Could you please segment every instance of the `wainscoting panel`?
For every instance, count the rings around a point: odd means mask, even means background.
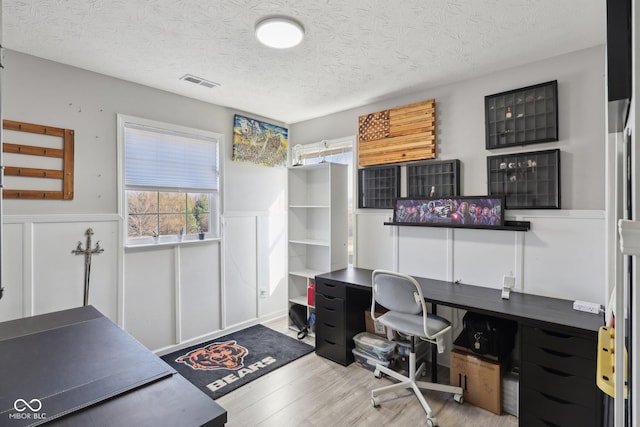
[[[393,226],[390,228],[398,228],[398,259],[399,271],[409,274],[441,280],[447,280],[449,275],[448,268],[450,261],[449,238],[449,229],[444,228],[409,226]]]
[[[220,242],[207,242],[200,244],[179,246],[180,274],[179,282],[180,314],[180,337],[183,342],[221,329],[221,296],[220,246]]]
[[[117,266],[118,252],[117,223],[111,222],[44,222],[33,224],[33,279],[32,288],[33,314],[40,314],[82,306],[84,297],[85,256],[71,253],[81,243],[81,249],[87,249],[86,232],[90,227],[94,233],[92,237],[92,250],[99,240],[104,252],[92,255],[90,281],[89,304],[94,306],[106,316],[115,319],[117,311],[117,270],[112,266]]]
[[[605,251],[605,226],[604,215],[590,215],[590,211],[573,211],[571,216],[532,216],[523,218],[532,222],[532,230],[525,236],[524,261],[524,292],[572,300],[582,300],[605,304],[608,298],[606,294]]]
[[[459,280],[463,283],[499,289],[501,288],[503,275],[516,273],[517,265],[515,261],[516,247],[516,233],[523,233],[512,231],[456,229],[453,232],[453,254],[454,264],[452,280]]]
[[[357,229],[356,236],[356,260],[355,265],[362,268],[376,269],[376,268],[393,270],[397,266],[396,261],[397,255],[396,246],[397,238],[396,240],[397,227],[383,225],[385,221],[390,221],[391,211],[379,213],[364,213],[358,212],[356,220],[356,225]]]
[[[1,285],[5,288],[4,295],[0,302],[0,321],[6,321],[21,318],[25,316],[25,282],[24,278],[25,274],[24,251],[25,247],[24,242],[24,224],[19,223],[15,224],[4,224],[2,236],[4,243],[4,248],[2,270],[2,281]],[[27,305],[29,308],[31,304],[30,298]]]
[[[224,221],[224,292],[224,313],[225,318],[224,327],[228,327],[257,318],[257,300],[258,296],[257,279],[257,221],[255,216],[225,216]]]
[[[176,286],[174,254],[174,249],[170,246],[163,247],[128,250],[125,257],[124,321],[124,329],[131,334],[151,350],[163,348],[177,343],[176,324]]]

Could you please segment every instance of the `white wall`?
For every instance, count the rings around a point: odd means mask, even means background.
[[[227,293],[232,295],[241,284],[240,273],[232,271],[223,274],[221,244],[250,239],[259,245],[252,267],[259,275],[259,287],[267,290],[249,321],[286,313],[284,261],[287,247],[273,238],[286,232],[283,219],[286,170],[231,162],[233,116],[236,112],[283,126],[279,122],[172,94],[12,51],[5,51],[3,78],[3,118],[75,130],[75,197],[73,201],[4,200],[5,226],[2,231],[5,245],[5,267],[2,272],[6,295],[0,302],[0,321],[53,311],[82,305],[84,263],[71,253],[79,241],[85,242],[83,233],[91,226],[95,232],[94,241],[101,240],[104,253],[93,257],[90,302],[152,349],[167,349],[207,335],[218,334],[235,326],[223,318],[222,298]],[[118,205],[116,123],[118,113],[221,133],[225,137],[221,148],[223,195],[223,215],[229,212],[251,215],[264,225],[253,230],[239,228],[223,229],[223,242],[204,242],[124,251],[121,232],[123,223]],[[231,312],[245,303],[235,300],[226,309]]]
[[[515,274],[518,291],[573,300],[580,299],[602,303],[606,301],[604,206],[605,198],[604,47],[600,46],[465,81],[381,102],[292,125],[292,145],[357,134],[358,116],[435,97],[436,103],[438,159],[460,159],[462,164],[461,192],[467,195],[487,194],[486,157],[490,155],[561,148],[561,184],[562,210],[527,210],[506,212],[507,218],[531,221],[531,232],[483,230],[461,230],[384,226],[382,222],[390,220],[391,210],[358,209],[357,214],[357,265],[366,268],[393,268],[412,274],[446,280],[460,280],[465,283],[494,288],[500,288],[503,274]],[[485,149],[484,96],[551,80],[558,80],[559,141],[489,151]]]
[[[5,200],[7,223],[3,231],[6,251],[3,283],[7,290],[0,304],[0,321],[81,305],[83,262],[70,253],[89,226],[94,228],[106,251],[93,259],[91,302],[153,349],[163,349],[286,312],[284,260],[287,251],[284,236],[286,170],[230,162],[233,110],[6,50],[3,84],[4,118],[73,129],[76,137],[75,168],[76,185],[74,201],[43,201]],[[486,194],[486,155],[560,147],[562,151],[562,185],[563,211],[529,211],[506,214],[531,220],[533,230],[516,239],[513,232],[468,230],[439,233],[382,226],[390,211],[359,211],[357,215],[357,264],[364,267],[400,267],[425,275],[436,274],[483,286],[497,286],[496,279],[512,268],[523,291],[554,296],[604,301],[603,231],[604,185],[604,49],[597,47],[478,78],[401,97],[290,126],[291,145],[357,134],[357,115],[434,97],[437,102],[438,158],[461,158],[464,194]],[[256,226],[249,231],[240,225],[223,231],[223,246],[253,240],[255,254],[253,291],[261,295],[253,309],[237,319],[224,315],[221,301],[227,298],[227,311],[245,303],[227,297],[242,292],[240,270],[223,272],[225,255],[215,242],[205,247],[165,247],[155,250],[122,251],[122,223],[117,206],[116,121],[117,112],[222,133],[225,137],[221,153],[223,159],[224,217],[249,216]],[[559,80],[559,142],[489,152],[484,149],[484,95],[555,79]],[[433,273],[417,263],[427,253],[447,257],[446,270]],[[500,254],[495,260],[485,255],[481,264],[472,256],[489,248]],[[189,261],[203,256],[211,262],[198,272]],[[194,302],[202,291],[205,295],[203,308]],[[406,257],[415,249],[419,258]],[[203,277],[212,281],[203,285]]]
[[[604,115],[604,46],[580,51],[519,67],[509,69],[486,76],[374,103],[321,118],[291,125],[291,146],[352,135],[357,135],[358,116],[435,97],[436,105],[437,159],[460,159],[462,164],[461,192],[468,195],[486,194],[486,156],[500,154],[558,148],[562,150],[561,164],[562,204],[563,209],[590,209],[603,210],[605,205],[604,186],[604,140],[605,136]],[[552,80],[558,80],[559,141],[490,151],[485,149],[484,96]]]

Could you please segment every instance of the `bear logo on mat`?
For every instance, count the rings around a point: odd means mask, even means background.
[[[249,353],[247,349],[239,344],[234,340],[223,342],[215,342],[203,347],[195,349],[175,359],[175,362],[185,364],[193,369],[200,370],[215,370],[219,369],[238,370],[244,366],[244,357]]]

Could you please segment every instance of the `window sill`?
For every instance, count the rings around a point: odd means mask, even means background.
[[[125,250],[141,249],[158,248],[164,248],[177,246],[194,245],[213,242],[217,242],[222,240],[221,238],[217,238],[211,237],[200,240],[201,239],[189,239],[177,240],[177,238],[169,238],[163,239],[159,239],[159,241],[150,243],[129,244],[125,244]]]

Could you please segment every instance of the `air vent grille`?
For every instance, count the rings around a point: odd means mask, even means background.
[[[219,83],[213,82],[190,74],[186,74],[179,78],[181,80],[196,84],[205,87],[210,88],[214,88],[221,85]]]

